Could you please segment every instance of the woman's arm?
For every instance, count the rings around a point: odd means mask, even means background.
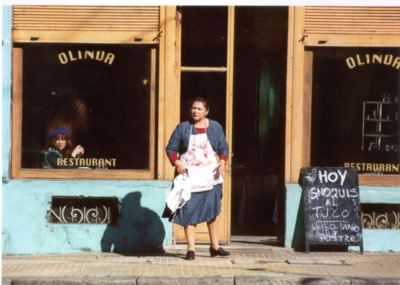
[[[166,153],[172,165],[174,165],[174,162],[179,159],[179,155],[178,153],[180,146],[181,141],[180,136],[181,138],[179,127],[179,125],[178,125],[173,132],[170,138],[166,147]]]
[[[214,150],[218,156],[218,170],[221,175],[225,173],[227,161],[228,160],[229,148],[228,144],[227,144],[223,129],[221,125],[218,122],[214,121],[209,121],[211,122],[210,127],[211,127],[209,131],[210,139],[210,143],[211,143]]]
[[[225,135],[222,126],[217,122],[215,122],[215,134],[216,144],[216,148],[215,150],[221,160],[227,161],[229,152],[229,147],[226,141]]]
[[[66,164],[68,165],[63,164],[65,163],[64,162],[63,158],[60,153],[56,152],[57,151],[50,150],[45,153],[45,159],[47,162],[47,166],[56,169],[73,169],[77,167]]]
[[[179,150],[182,148],[184,132],[183,130],[182,123],[175,128],[166,147],[166,152],[169,159],[172,165],[176,167],[176,171],[180,174],[182,174],[187,171],[187,167],[179,160]]]
[[[61,155],[54,151],[49,151],[45,153],[45,159],[50,167],[53,168],[63,168],[63,165],[58,163],[58,159],[62,158]]]

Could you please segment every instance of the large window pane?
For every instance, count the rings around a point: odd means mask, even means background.
[[[62,162],[62,168],[75,167],[97,169],[149,169],[151,105],[150,92],[151,51],[149,47],[121,45],[105,45],[29,44],[20,46],[23,50],[23,102],[21,168],[43,168],[43,150],[47,150],[49,134],[58,128],[66,128],[70,131],[73,143],[82,145],[85,149],[85,153],[78,162],[72,160]]]
[[[400,49],[396,48],[325,48],[313,50],[312,127],[312,165],[329,166],[349,166],[358,168],[360,173],[388,174],[400,174],[400,125],[399,121],[400,79]]]

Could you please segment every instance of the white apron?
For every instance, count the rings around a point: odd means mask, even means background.
[[[180,159],[188,169],[191,187],[191,192],[210,191],[214,186],[223,182],[223,178],[220,174],[219,176],[217,155],[212,148],[207,136],[207,132],[199,134],[192,134],[192,127],[190,133],[190,138],[187,152],[181,155]]]

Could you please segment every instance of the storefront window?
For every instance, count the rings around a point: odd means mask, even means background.
[[[153,105],[154,91],[152,74],[154,70],[153,50],[149,46],[127,45],[73,44],[22,44],[15,47],[22,49],[22,102],[21,169],[47,169],[51,168],[85,170],[149,170],[151,164],[153,148],[152,143],[154,115]],[[57,166],[49,165],[45,158],[45,153],[53,147],[51,138],[62,132],[67,132],[67,142],[70,138],[74,146],[81,145],[84,149],[84,154],[79,153],[72,158],[69,153],[57,159]]]
[[[322,48],[310,50],[313,54],[312,103],[312,125],[311,164],[321,166],[337,166],[356,167],[360,174],[377,174],[400,175],[400,121],[399,117],[400,105],[400,48]]]

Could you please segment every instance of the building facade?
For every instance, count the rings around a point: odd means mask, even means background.
[[[364,249],[373,251],[400,250],[399,245],[386,242],[400,238],[400,122],[399,117],[400,7],[293,7],[57,6],[16,6],[3,6],[3,235],[3,254],[25,254],[91,251],[139,252],[162,251],[165,244],[184,242],[184,232],[161,217],[174,171],[167,158],[164,149],[175,126],[186,118],[190,99],[199,95],[207,98],[211,106],[210,117],[222,123],[231,149],[228,170],[225,176],[222,212],[220,218],[220,237],[222,243],[229,243],[232,235],[274,235],[286,247],[301,247],[304,242],[302,227],[301,188],[298,179],[301,168],[307,166],[344,166],[358,168],[363,218]],[[67,128],[75,144],[83,145],[86,153],[82,157],[58,159],[56,168],[47,168],[43,162],[50,133],[57,128]],[[199,225],[197,234],[200,242],[208,242],[206,225]]]

